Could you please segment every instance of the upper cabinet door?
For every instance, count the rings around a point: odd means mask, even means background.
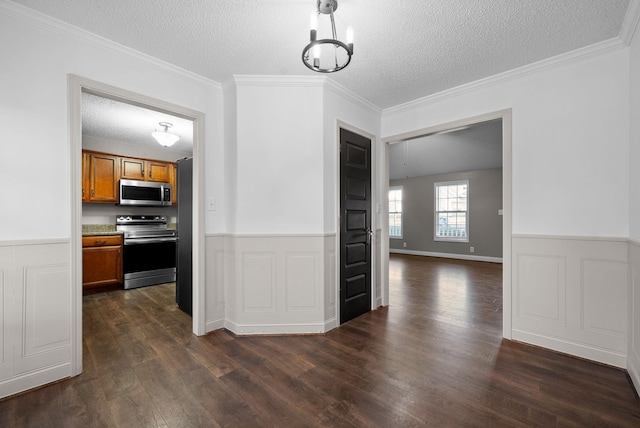
[[[171,174],[170,169],[171,163],[159,161],[146,161],[147,170],[145,179],[148,181],[160,182],[164,182],[166,183],[170,182]]]
[[[145,161],[141,159],[128,158],[120,157],[120,166],[121,178],[125,179],[138,180],[145,180]]]
[[[100,153],[90,153],[90,163],[89,172],[90,188],[89,201],[94,202],[118,202],[118,187],[119,167],[119,157]]]

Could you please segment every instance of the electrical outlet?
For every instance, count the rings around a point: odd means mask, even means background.
[[[405,242],[403,242],[403,247],[407,247],[407,243]]]
[[[475,249],[472,245],[470,248],[470,252],[473,253],[474,253]]]

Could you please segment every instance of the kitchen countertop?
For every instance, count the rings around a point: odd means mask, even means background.
[[[117,232],[115,224],[82,224],[82,235],[85,236],[108,235],[123,234],[122,230]]]

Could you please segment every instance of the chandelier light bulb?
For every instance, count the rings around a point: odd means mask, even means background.
[[[354,41],[354,35],[353,28],[350,26],[348,26],[346,32],[346,40],[347,44],[352,45]]]
[[[318,15],[317,11],[312,11],[310,17],[310,29],[313,30],[317,30],[318,20]]]

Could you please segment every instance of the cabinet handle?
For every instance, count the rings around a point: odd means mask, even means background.
[[[85,195],[85,190],[83,187],[82,192],[82,197],[86,196]]]
[[[150,168],[148,172],[149,178],[151,178],[151,170]]]
[[[95,192],[93,188],[91,191],[91,197],[94,197],[95,196]]]
[[[107,243],[107,241],[105,240],[96,240],[95,243],[97,245],[103,245]]]
[[[144,167],[142,167],[141,170],[141,177],[144,178]]]

